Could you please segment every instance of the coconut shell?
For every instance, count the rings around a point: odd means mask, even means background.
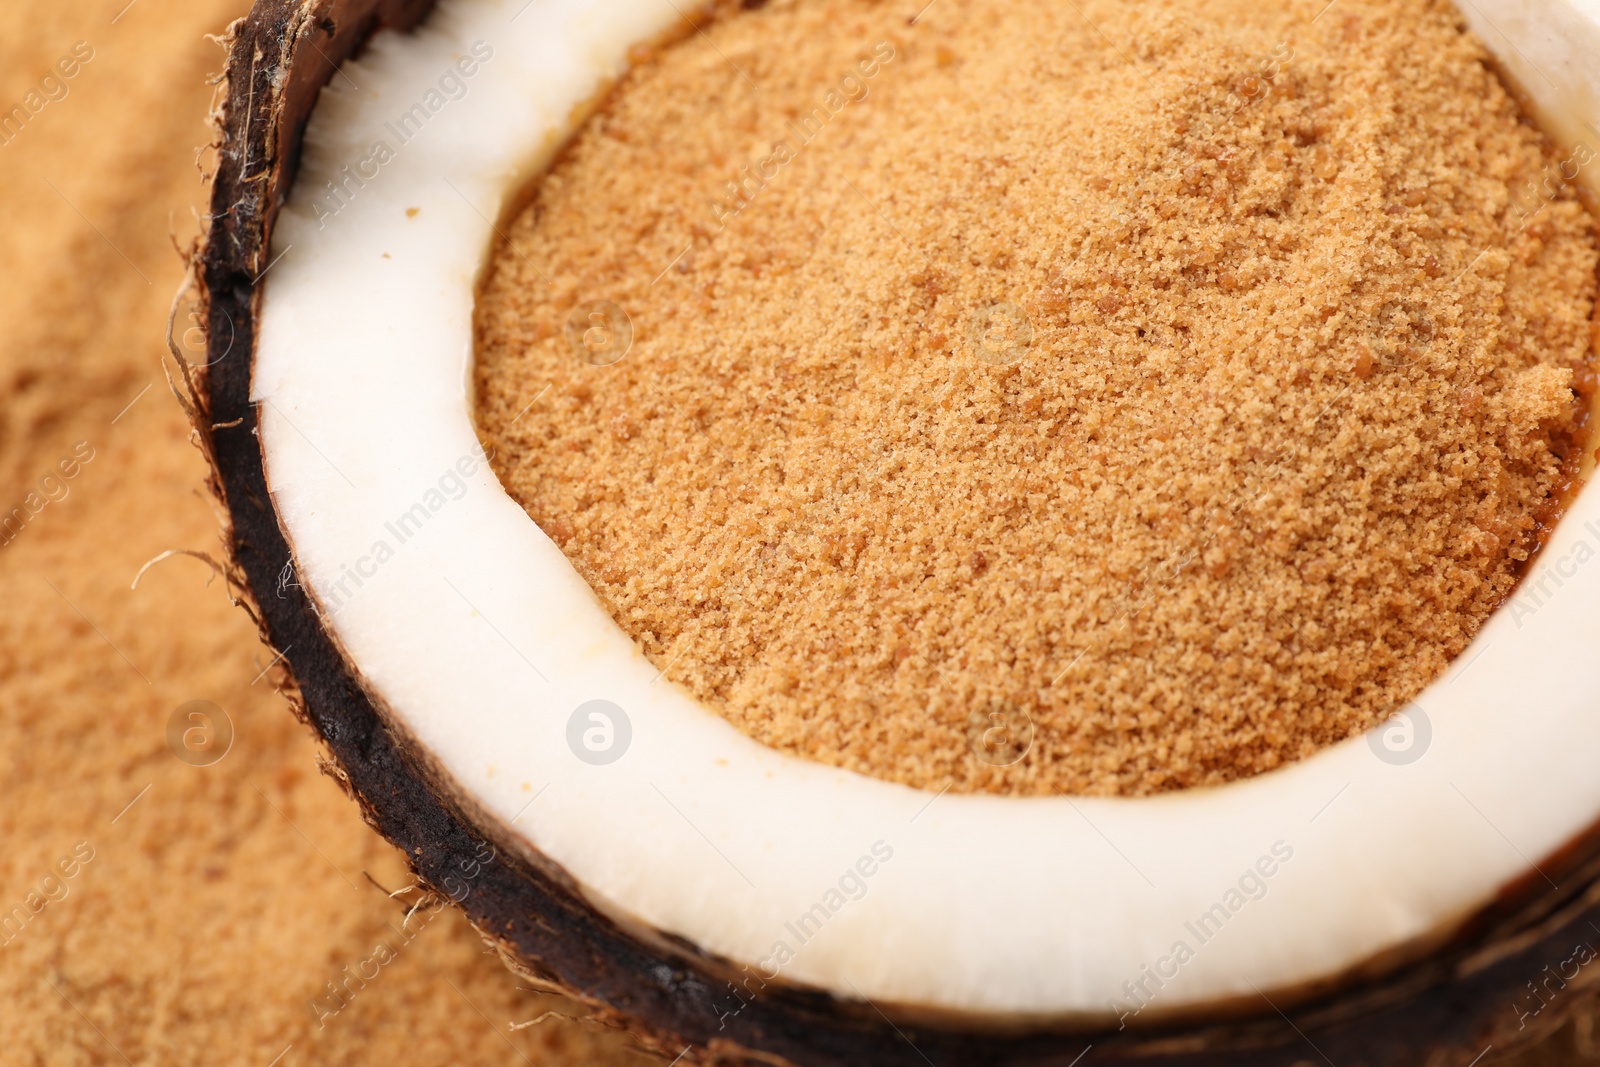
[[[822,992],[771,983],[752,999],[736,998],[729,982],[738,969],[670,936],[648,937],[625,930],[587,904],[570,877],[469,807],[362,683],[298,583],[267,485],[250,386],[257,318],[274,221],[294,178],[304,126],[324,83],[378,28],[409,28],[427,15],[433,0],[263,0],[229,30],[227,67],[220,91],[209,226],[191,260],[190,284],[207,328],[207,365],[192,366],[174,349],[185,403],[212,469],[211,487],[223,505],[232,588],[286,668],[283,690],[330,754],[324,767],[342,783],[373,827],[405,854],[420,883],[455,903],[517,973],[589,1006],[599,1022],[626,1028],[652,1049],[686,1063],[773,1063],[809,1066],[1085,1065],[1131,1059],[1163,1067],[1255,1067],[1327,1063],[1345,1067],[1466,1067],[1491,1048],[1500,1053],[1547,1035],[1593,1000],[1600,985],[1600,962],[1577,966],[1579,946],[1600,946],[1600,835],[1591,833],[1541,866],[1557,887],[1531,872],[1441,946],[1385,972],[1380,961],[1325,988],[1232,1005],[1227,1018],[1094,1033],[981,1033],[943,1026],[892,1022],[871,1006],[842,1001]]]

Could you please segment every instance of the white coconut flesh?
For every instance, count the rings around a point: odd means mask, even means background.
[[[1446,675],[1418,699],[1410,752],[1403,723],[1378,740],[1356,738],[1249,781],[1146,798],[1021,798],[924,792],[797,759],[759,745],[661,676],[481,459],[471,412],[474,286],[495,240],[495,220],[571,131],[583,104],[625,69],[629,44],[656,37],[680,16],[672,0],[448,0],[413,34],[384,33],[328,83],[307,129],[300,175],[276,226],[252,381],[268,478],[300,581],[380,705],[502,834],[559,863],[597,908],[642,930],[672,933],[771,981],[799,983],[906,1015],[933,1011],[975,1022],[1102,1021],[1142,1005],[1141,1020],[1315,982],[1445,934],[1600,818],[1600,491],[1581,493],[1520,589]],[[1466,9],[1487,44],[1531,68],[1523,84],[1575,140],[1595,112],[1600,10],[1593,2],[1530,5],[1498,0]],[[600,766],[577,758],[567,736],[574,710],[595,699],[623,708],[632,732],[621,758]]]

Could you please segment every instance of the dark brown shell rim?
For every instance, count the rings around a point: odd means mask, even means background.
[[[1253,1018],[1118,1032],[991,1035],[891,1022],[872,1009],[816,992],[772,986],[750,1000],[734,996],[721,962],[634,937],[590,907],[558,868],[503,849],[485,866],[480,841],[496,833],[475,823],[384,718],[297,584],[280,580],[293,564],[266,482],[250,391],[256,316],[273,224],[294,176],[305,121],[333,70],[380,28],[410,29],[428,13],[435,0],[261,0],[230,31],[208,228],[190,265],[208,336],[206,367],[180,366],[199,443],[213,468],[211,485],[226,509],[232,584],[270,647],[283,652],[291,677],[289,696],[331,753],[338,776],[374,828],[403,852],[421,882],[448,897],[476,869],[458,906],[513,968],[566,992],[663,1055],[701,1063],[792,1063],[803,1067],[1021,1065],[1065,1067],[1134,1059],[1163,1067],[1258,1067],[1326,1063],[1340,1067],[1467,1066],[1489,1049],[1505,1051],[1552,1032],[1600,992],[1600,967],[1573,967],[1579,946],[1600,945],[1600,835],[1592,832],[1541,865],[1559,888],[1534,875],[1508,890],[1445,946],[1396,972],[1308,1000],[1281,1013],[1264,1001]]]

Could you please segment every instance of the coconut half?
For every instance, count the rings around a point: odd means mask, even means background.
[[[197,425],[230,517],[235,576],[368,819],[517,966],[616,1017],[668,1055],[803,1063],[1067,1063],[1135,1053],[1174,1062],[1463,1062],[1554,1025],[1589,985],[1600,925],[1600,656],[1600,493],[1579,492],[1513,598],[1444,677],[1385,727],[1253,780],[1147,798],[1020,798],[931,794],[807,762],[762,747],[660,677],[552,543],[498,484],[479,448],[470,410],[474,286],[507,211],[625,65],[630,47],[677,31],[684,17],[672,0],[451,0],[405,3],[264,0],[233,30],[210,232],[197,266],[208,328],[208,365],[190,370]],[[1495,2],[1465,10],[1562,142],[1584,143],[1600,88],[1600,4]]]

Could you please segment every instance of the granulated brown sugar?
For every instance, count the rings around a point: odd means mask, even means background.
[[[1202,4],[941,0],[909,27],[904,10],[862,0],[779,1],[722,19],[640,63],[541,183],[492,265],[479,304],[478,412],[502,479],[664,673],[765,744],[915,786],[1024,793],[1145,793],[1253,775],[1376,724],[1437,678],[1511,588],[1532,547],[1536,513],[1562,482],[1580,407],[1573,383],[1588,354],[1596,259],[1590,221],[1567,183],[1574,165],[1525,124],[1451,7],[1436,3],[1215,2]],[[1032,723],[1032,746],[1018,763],[994,767],[971,744],[993,717]],[[619,361],[621,319],[601,299],[627,312],[633,343]]]

